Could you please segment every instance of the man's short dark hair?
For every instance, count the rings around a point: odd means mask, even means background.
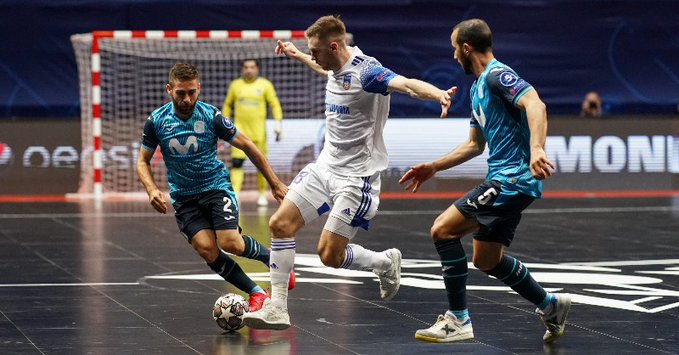
[[[470,19],[461,22],[454,27],[453,32],[457,29],[457,44],[460,46],[465,43],[469,44],[472,48],[478,52],[485,53],[492,49],[492,33],[488,25],[484,20],[478,19]]]
[[[199,79],[199,74],[197,68],[190,64],[186,63],[176,63],[170,71],[168,80],[171,85],[174,82],[181,82],[190,81],[195,79]]]
[[[242,68],[244,66],[246,62],[250,62],[251,61],[255,63],[255,66],[259,68],[260,66],[260,64],[258,60],[253,58],[249,58],[242,60],[241,65]]]

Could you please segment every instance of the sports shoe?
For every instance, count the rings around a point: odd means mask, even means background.
[[[430,342],[440,343],[455,342],[467,340],[474,338],[472,323],[470,317],[460,324],[454,316],[447,315],[439,315],[436,323],[429,328],[417,330],[414,337],[419,340]]]
[[[282,330],[290,327],[290,321],[287,309],[283,309],[275,306],[269,298],[264,300],[264,306],[259,311],[245,313],[242,318],[244,325],[254,329],[261,329]]]
[[[546,343],[550,343],[561,337],[564,333],[567,316],[571,305],[571,300],[570,296],[562,294],[563,295],[553,295],[556,297],[557,301],[552,310],[549,314],[546,314],[538,308],[536,311],[545,325],[547,329],[543,337],[543,341]]]
[[[400,285],[401,263],[401,252],[397,249],[393,248],[385,251],[386,256],[392,261],[391,266],[387,271],[377,274],[379,277],[381,298],[385,301],[391,300],[398,292]]]
[[[268,200],[266,195],[262,194],[260,194],[258,199],[257,200],[257,205],[262,207],[267,206],[268,206]]]
[[[264,291],[264,293],[257,292],[253,292],[249,297],[249,306],[250,312],[254,312],[260,310],[264,304],[265,300],[270,299],[270,298],[269,294]]]

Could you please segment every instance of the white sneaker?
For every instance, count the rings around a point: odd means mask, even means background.
[[[429,328],[417,330],[414,337],[419,340],[438,343],[455,342],[473,339],[474,337],[471,319],[467,318],[464,322],[460,323],[457,319],[446,314],[447,315],[439,315],[436,323]]]
[[[402,253],[397,249],[393,248],[385,251],[386,256],[392,261],[390,269],[384,272],[378,274],[380,285],[380,296],[385,301],[391,300],[398,292],[400,286],[401,264]]]
[[[563,294],[559,295],[553,295],[557,298],[557,302],[553,307],[552,311],[548,314],[543,313],[539,308],[536,311],[545,325],[547,329],[543,337],[543,341],[546,343],[550,343],[561,337],[564,333],[567,316],[571,305],[571,300],[570,296]]]
[[[274,305],[270,298],[264,301],[263,307],[258,311],[249,313],[245,313],[242,317],[243,325],[255,329],[285,330],[290,326],[290,318],[287,309],[280,308]]]
[[[268,206],[268,200],[266,195],[262,194],[260,194],[258,199],[257,200],[257,205],[260,206],[265,207],[263,206]]]

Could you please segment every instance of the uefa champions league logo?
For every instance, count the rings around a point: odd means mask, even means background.
[[[656,313],[679,307],[679,291],[669,287],[661,287],[664,281],[659,277],[679,277],[679,259],[584,262],[555,264],[525,263],[532,276],[550,292],[563,292],[566,288],[575,303],[644,313]],[[297,284],[311,282],[321,284],[361,284],[378,281],[377,276],[371,272],[324,267],[316,254],[296,254],[295,271],[297,275]],[[442,267],[439,260],[403,259],[402,264],[401,286],[437,290],[445,289],[440,271]],[[224,282],[220,275],[213,274],[166,274],[143,277],[141,282],[153,286],[163,280],[211,280]],[[468,292],[490,292],[513,293],[510,288],[493,279],[490,286],[467,284]],[[269,282],[269,272],[248,273],[254,281]],[[469,263],[469,270],[476,269]]]

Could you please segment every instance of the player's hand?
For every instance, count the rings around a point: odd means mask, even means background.
[[[277,44],[277,45],[275,49],[275,53],[278,55],[284,54],[286,57],[294,59],[299,52],[299,51],[293,43],[288,41],[289,42],[283,42],[279,40],[278,39]]]
[[[452,102],[452,99],[455,95],[457,90],[457,86],[452,87],[446,91],[442,91],[441,98],[440,96],[439,102],[441,105],[442,110],[441,113],[440,118],[446,118],[450,107]]]
[[[534,148],[531,150],[531,154],[530,169],[532,174],[535,178],[539,180],[543,180],[551,176],[556,169],[554,164],[547,158],[544,149],[540,148]],[[551,170],[549,169],[551,166]]]
[[[159,189],[155,189],[148,192],[149,201],[154,208],[156,210],[160,213],[165,214],[167,213],[167,207],[165,198],[163,193]]]
[[[276,120],[274,127],[275,139],[275,141],[278,142],[282,140],[283,133],[282,130],[282,126],[281,121]]]
[[[273,186],[272,187],[272,191],[271,191],[273,196],[279,203],[280,204],[282,202],[288,191],[288,187],[284,184],[281,182],[279,182]]]
[[[423,163],[413,167],[407,171],[399,181],[399,185],[409,181],[411,181],[403,188],[407,191],[412,189],[413,193],[417,192],[422,184],[430,178],[435,175],[437,171],[433,164],[434,163]]]

